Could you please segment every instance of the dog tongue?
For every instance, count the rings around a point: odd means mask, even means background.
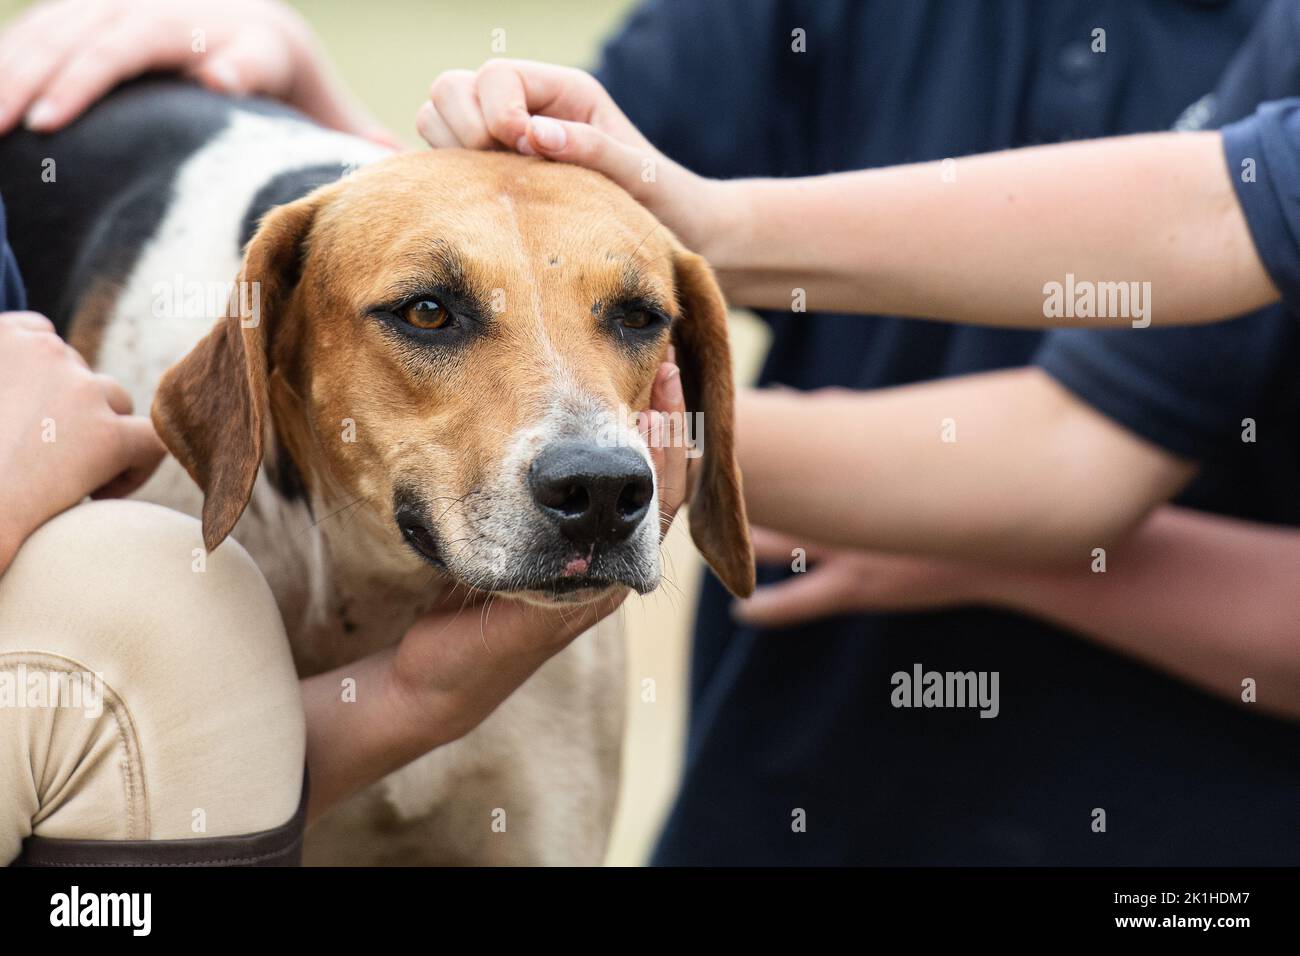
[[[586,573],[589,566],[589,562],[587,558],[578,557],[571,560],[567,563],[563,570],[562,575],[566,577],[580,575]]]

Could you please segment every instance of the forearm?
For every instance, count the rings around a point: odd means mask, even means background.
[[[307,761],[310,780],[309,818],[313,820],[338,802],[436,745],[429,728],[419,728],[397,721],[401,715],[391,677],[392,650],[377,653],[345,667],[301,680],[307,730]]]
[[[750,518],[757,524],[837,546],[1009,561],[1074,561],[1128,532],[1191,476],[1192,466],[1136,438],[1080,402],[1038,369],[1020,369],[865,393],[742,392],[737,407],[737,442]]]
[[[1254,679],[1260,709],[1300,719],[1300,587],[1300,531],[1244,522],[1166,506],[1155,513],[1131,537],[1108,553],[1105,573],[1093,573],[1090,559],[1078,560],[1071,569],[1011,571],[981,574],[983,595],[988,602],[1025,612],[1087,635],[1101,645],[1129,655],[1235,702],[1242,702],[1243,680]]]
[[[311,778],[309,817],[314,819],[335,804],[417,758],[470,732],[571,640],[612,611],[624,598],[622,592],[599,602],[565,610],[545,610],[502,599],[485,608],[474,606],[438,612],[416,621],[398,645],[301,682],[307,725],[307,760]]]
[[[805,289],[808,309],[937,317],[973,323],[1035,327],[1105,321],[1044,317],[1045,283],[1065,283],[1068,274],[1083,282],[1149,282],[1154,324],[1201,322],[1243,313],[1278,298],[1258,258],[1231,185],[1218,133],[1169,133],[1042,147],[914,165],[795,180],[747,180],[719,184],[716,207],[728,210],[727,227],[713,231],[703,252],[716,269],[732,304],[790,309],[795,288]]]

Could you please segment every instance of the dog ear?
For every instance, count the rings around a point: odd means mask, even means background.
[[[152,404],[152,419],[159,436],[205,494],[201,523],[205,547],[212,551],[228,536],[249,503],[262,460],[269,405],[268,381],[272,342],[277,322],[298,279],[302,247],[319,203],[313,196],[273,209],[267,214],[248,245],[227,312],[209,334],[163,376]]]
[[[676,289],[683,313],[672,329],[688,412],[699,413],[703,420],[703,451],[698,482],[689,505],[690,527],[693,539],[708,564],[733,596],[749,597],[755,586],[754,558],[739,471],[734,452],[734,393],[725,302],[710,267],[702,257],[680,249],[674,259]]]

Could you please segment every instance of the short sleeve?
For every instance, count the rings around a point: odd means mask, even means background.
[[[1289,99],[1263,105],[1251,116],[1225,127],[1222,134],[1229,175],[1249,227],[1257,253],[1292,313],[1300,318],[1300,99]]]
[[[1239,446],[1243,418],[1256,418],[1276,404],[1276,393],[1286,379],[1294,380],[1300,325],[1282,306],[1273,306],[1237,319],[1203,326],[1110,330],[1064,329],[1047,334],[1033,361],[1080,399],[1133,433],[1177,455],[1194,460],[1213,460]]]

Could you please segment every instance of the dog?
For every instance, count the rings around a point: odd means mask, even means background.
[[[755,574],[732,438],[732,384],[724,301],[708,267],[614,184],[588,171],[504,153],[441,151],[399,154],[315,125],[281,104],[230,99],[172,80],[149,78],[121,87],[66,130],[46,136],[20,131],[0,140],[0,187],[9,210],[11,239],[34,309],[45,312],[92,366],[117,378],[152,418],[171,454],[137,496],[199,516],[208,551],[232,534],[256,559],[277,598],[301,675],[319,674],[395,644],[414,621],[455,586],[550,605],[594,601],[615,588],[653,591],[660,579],[658,489],[647,449],[630,416],[646,408],[657,367],[674,344],[689,410],[702,418],[702,458],[690,509],[690,531],[707,562],[732,593],[750,594]],[[466,737],[426,755],[341,805],[308,831],[306,862],[355,864],[596,864],[603,858],[616,800],[623,718],[623,647],[608,620],[572,642]]]

